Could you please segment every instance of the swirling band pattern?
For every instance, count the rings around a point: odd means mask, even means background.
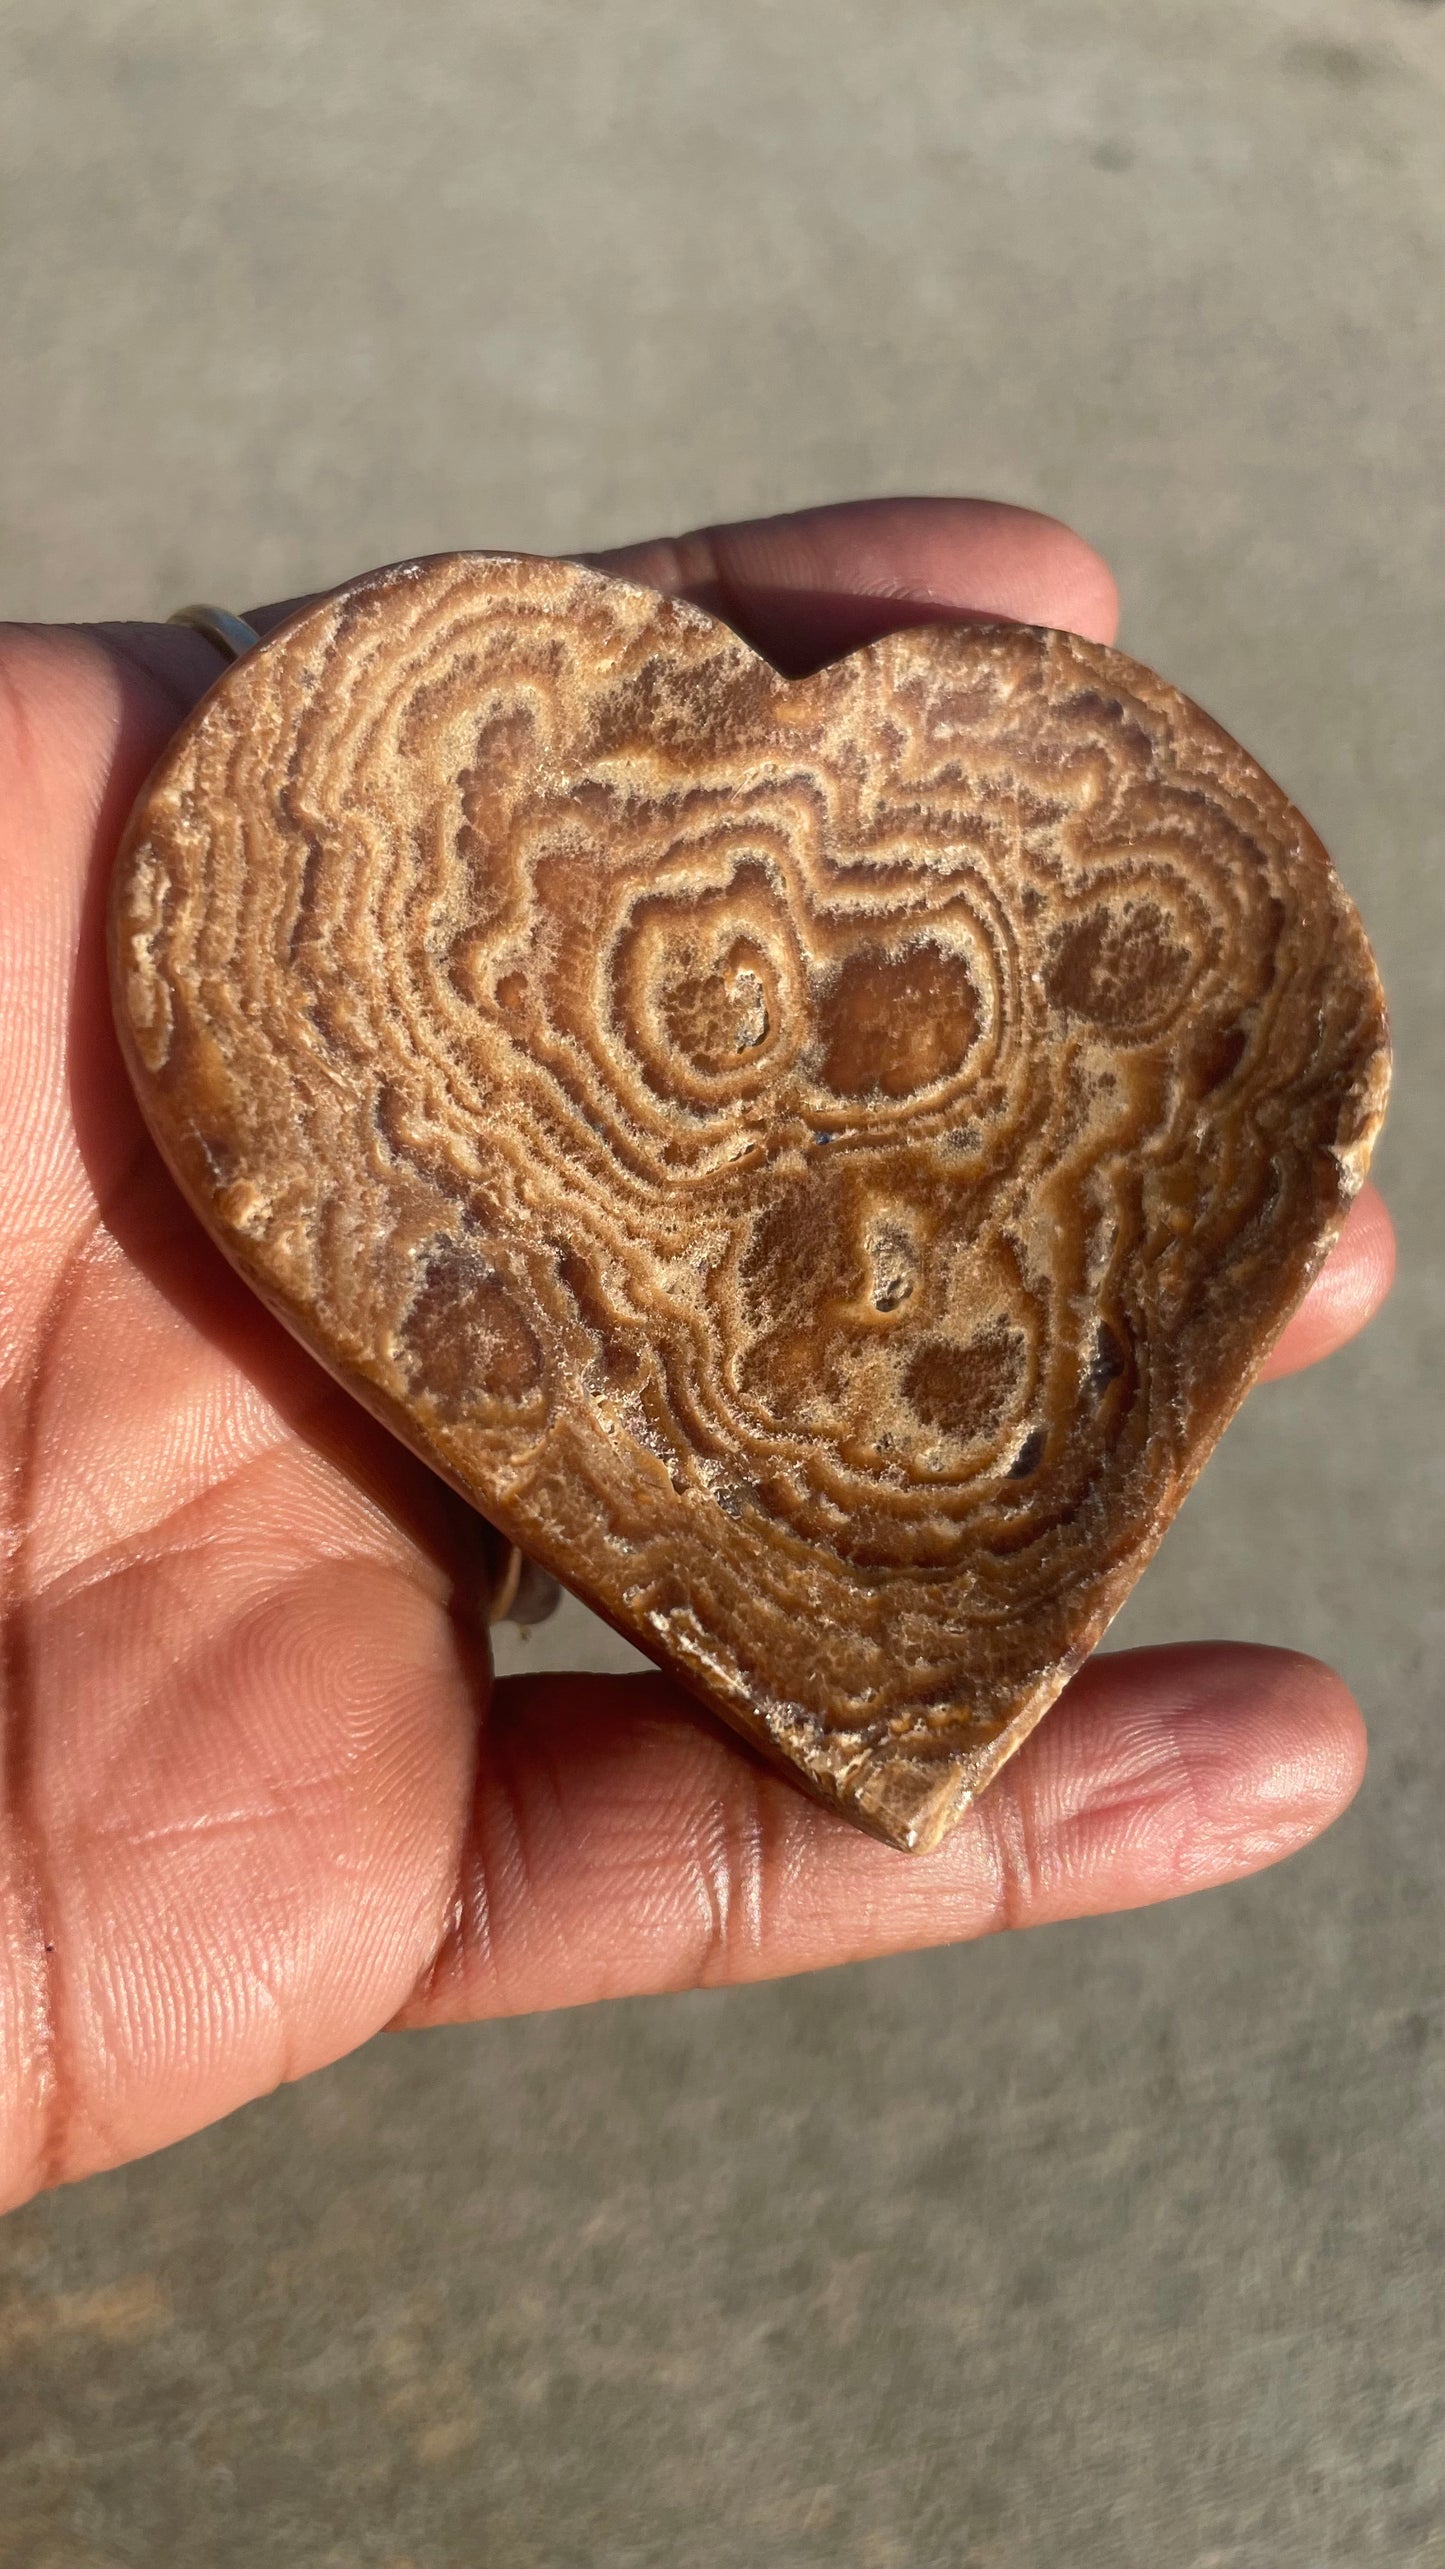
[[[849,1813],[899,1843],[931,1843],[1036,1719],[1115,1611],[1338,1227],[1381,1118],[1387,1064],[1381,996],[1361,930],[1317,840],[1253,761],[1183,698],[1121,655],[1033,628],[938,628],[898,634],[805,681],[787,683],[702,612],[563,563],[460,555],[373,576],[301,615],[226,676],[176,739],[135,820],[116,880],[117,1014],[148,1117],[173,1169],[231,1257],[292,1328],[511,1536]]]

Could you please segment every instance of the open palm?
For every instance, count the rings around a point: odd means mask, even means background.
[[[330,1383],[236,1282],[181,1203],[144,1133],[111,1034],[103,940],[105,879],[123,817],[152,759],[220,666],[209,643],[176,627],[13,630],[0,642],[0,1191],[0,1358],[6,1499],[3,1777],[0,1781],[0,2203],[158,2147],[381,2029],[781,1972],[1166,1896],[1253,1869],[1312,1837],[1349,1800],[1363,1764],[1358,1715],[1340,1682],[1308,1659],[1228,1645],[1120,1654],[1088,1667],[978,1810],[933,1857],[902,1857],[867,1842],[770,1775],[660,1677],[490,1680],[479,1521]],[[609,566],[700,599],[789,669],[814,664],[897,624],[978,610],[1112,635],[1113,583],[1095,555],[1051,520],[975,502],[895,502],[813,513],[613,555]],[[1309,1362],[1359,1327],[1389,1283],[1390,1227],[1368,1190],[1271,1369]]]

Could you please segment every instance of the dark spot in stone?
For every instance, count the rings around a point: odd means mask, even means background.
[[[194,1135],[196,1145],[204,1161],[209,1179],[219,1194],[234,1182],[239,1165],[238,1156],[231,1143],[197,1130]]]
[[[1189,953],[1170,933],[1168,922],[1154,903],[1126,901],[1105,903],[1060,929],[1053,939],[1044,973],[1045,986],[1053,1004],[1119,1034],[1149,1023],[1181,998],[1189,969]]]
[[[1090,155],[1093,165],[1102,171],[1113,173],[1122,173],[1134,168],[1136,156],[1128,146],[1115,140],[1104,140],[1095,146]]]
[[[1238,1066],[1248,1043],[1247,1029],[1238,1022],[1208,1031],[1201,1039],[1195,1058],[1195,1077],[1200,1095],[1207,1095],[1224,1083]]]
[[[538,1388],[542,1375],[542,1349],[510,1286],[473,1251],[455,1238],[433,1240],[425,1253],[420,1285],[398,1335],[404,1364],[412,1390],[429,1396],[444,1417],[457,1423],[487,1405],[521,1406]]]
[[[765,1329],[781,1323],[814,1325],[827,1300],[853,1301],[863,1284],[856,1235],[851,1236],[840,1191],[844,1173],[836,1163],[828,1169],[819,1168],[785,1186],[758,1218],[739,1265],[739,1278],[750,1319]]]
[[[1100,1322],[1096,1332],[1094,1353],[1088,1369],[1087,1388],[1096,1399],[1125,1372],[1128,1361],[1127,1351],[1113,1328],[1106,1322]]]
[[[1007,1476],[1010,1480],[1019,1480],[1028,1477],[1036,1470],[1043,1459],[1047,1445],[1047,1430],[1039,1425],[1031,1431],[1018,1451]]]
[[[921,1421],[953,1437],[965,1439],[983,1435],[1000,1420],[1023,1375],[1025,1345],[1018,1331],[998,1322],[962,1346],[941,1338],[925,1341],[909,1364],[902,1389]]]
[[[897,1099],[957,1073],[977,1035],[982,1011],[966,959],[933,943],[922,942],[900,949],[861,947],[841,963],[820,1003],[823,1081],[838,1094],[855,1098],[880,1093]]]

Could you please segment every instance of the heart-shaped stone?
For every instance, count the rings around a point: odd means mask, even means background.
[[[931,1846],[1021,1741],[1115,1613],[1339,1227],[1382,1115],[1388,1064],[1382,996],[1364,935],[1317,839],[1256,763],[1181,695],[1117,652],[1014,625],[911,629],[791,683],[706,613],[563,562],[458,555],[373,574],[293,618],[221,679],[177,735],[141,800],[117,868],[112,949],[121,1036],[150,1126],[189,1199],[245,1278],[330,1369],[516,1542],[819,1794],[897,1846]]]

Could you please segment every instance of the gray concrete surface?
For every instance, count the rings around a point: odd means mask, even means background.
[[[1251,1404],[1117,1629],[1120,1640],[1225,1632],[1310,1647],[1345,1669],[1372,1717],[1375,1759],[1362,1801],[1320,1848],[1257,1882],[1154,1913],[765,1989],[386,2042],[149,2164],[29,2209],[0,2231],[0,2560],[11,2569],[1146,2569],[1415,2569],[1445,2560],[1441,2367],[1440,1120],[1442,1018],[1440,341],[1445,10],[1414,0],[585,0],[0,1],[3,599],[8,612],[111,614],[290,593],[406,551],[470,542],[566,548],[718,515],[878,489],[983,489],[1071,515],[1120,568],[1129,641],[1237,728],[1316,818],[1365,910],[1392,989],[1402,1066],[1381,1169],[1404,1236],[1403,1281],[1388,1319],[1334,1365]],[[590,1647],[583,1621],[523,1648]]]

